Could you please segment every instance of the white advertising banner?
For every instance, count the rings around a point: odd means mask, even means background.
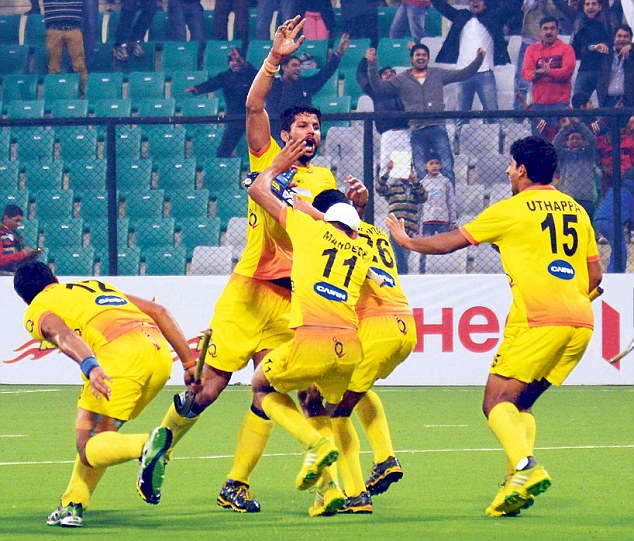
[[[486,380],[489,366],[500,343],[506,316],[511,300],[511,294],[504,275],[426,275],[402,277],[402,282],[416,318],[418,343],[412,355],[388,378],[378,384],[410,386],[417,385],[482,385]],[[566,383],[588,385],[634,385],[634,353],[613,366],[607,361],[628,344],[634,333],[634,274],[604,276],[605,295],[594,301],[595,333],[585,356]],[[79,384],[81,380],[78,367],[56,350],[40,350],[39,344],[33,341],[23,327],[24,303],[14,292],[11,277],[0,277],[0,297],[2,301],[3,324],[0,329],[0,384]],[[208,325],[215,302],[227,281],[227,277],[208,276],[204,277],[108,277],[103,279],[124,291],[147,298],[154,298],[169,309],[179,322],[194,348],[200,332]],[[232,383],[249,383],[252,370],[251,366],[233,375]],[[177,361],[169,384],[182,384],[182,373]]]

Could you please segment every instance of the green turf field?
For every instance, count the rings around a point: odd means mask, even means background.
[[[143,539],[147,541],[214,539],[243,540],[420,540],[545,540],[634,539],[634,506],[630,492],[634,483],[634,389],[630,387],[567,387],[546,392],[535,410],[538,427],[536,455],[553,476],[553,486],[518,518],[487,518],[483,514],[504,475],[504,459],[480,412],[482,388],[378,388],[390,420],[394,444],[405,471],[404,479],[374,500],[374,515],[309,518],[307,512],[312,495],[294,490],[294,478],[301,464],[300,446],[278,427],[274,431],[267,450],[252,479],[252,486],[263,507],[260,514],[244,515],[219,508],[214,500],[229,468],[238,426],[250,401],[249,388],[229,387],[178,447],[174,459],[168,466],[161,505],[149,506],[136,494],[137,463],[114,466],[102,480],[84,517],[84,528],[72,530],[46,526],[45,521],[66,485],[74,457],[74,416],[78,387],[6,386],[0,387],[0,540],[77,538],[96,540],[123,541]],[[128,432],[148,431],[160,422],[175,389],[165,389],[139,419],[122,428]],[[369,471],[372,459],[362,435],[363,467]]]

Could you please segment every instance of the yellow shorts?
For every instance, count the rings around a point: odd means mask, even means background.
[[[586,328],[563,326],[546,326],[530,328],[516,327],[505,328],[503,341],[492,364],[490,373],[519,380],[528,383],[544,379],[554,385],[560,386],[581,359],[593,334],[593,330]]]
[[[97,399],[93,396],[90,383],[85,380],[78,404],[79,408],[125,421],[135,418],[152,400],[165,385],[171,374],[173,361],[170,346],[157,328],[137,327],[120,336],[99,350],[96,356],[101,366],[112,381],[107,383],[111,386],[110,402],[103,398]]]
[[[265,377],[278,392],[285,393],[295,390],[305,390],[314,383],[319,389],[326,401],[333,404],[339,403],[348,387],[350,379],[355,367],[362,358],[362,347],[356,331],[347,329],[299,328],[295,333],[294,339],[277,348],[266,357],[262,364]]]
[[[359,336],[363,350],[363,358],[354,371],[348,389],[352,391],[362,393],[368,391],[377,379],[384,379],[402,362],[409,356],[416,344],[417,340],[415,322],[412,315],[382,315],[361,319],[359,326]]]
[[[274,349],[293,338],[293,332],[289,328],[290,304],[290,291],[271,283],[233,274],[216,304],[210,325],[212,334],[205,362],[216,369],[232,373],[245,367],[254,354],[265,349]]]

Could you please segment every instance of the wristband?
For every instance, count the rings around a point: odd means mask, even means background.
[[[89,379],[90,372],[95,368],[100,366],[97,360],[94,356],[89,356],[84,359],[80,364],[80,369],[87,379]]]
[[[182,366],[184,370],[186,370],[196,365],[197,363],[197,361],[193,359],[190,359],[192,360],[186,362],[182,362]]]
[[[279,72],[280,68],[280,66],[275,66],[269,62],[265,58],[262,65],[262,69],[265,75],[269,77],[273,77]]]

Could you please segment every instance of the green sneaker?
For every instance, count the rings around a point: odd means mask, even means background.
[[[302,467],[296,478],[296,488],[299,490],[305,490],[313,486],[319,479],[323,470],[329,466],[337,460],[339,452],[333,444],[326,438],[321,438],[315,445],[306,450]]]
[[[158,427],[151,432],[144,446],[141,458],[140,469],[137,482],[137,490],[142,499],[148,503],[155,505],[159,503],[161,496],[161,488],[164,478],[165,467],[166,461],[165,456],[170,447],[172,440],[172,433],[170,429],[165,427]]]
[[[75,504],[71,502],[66,506],[60,506],[47,517],[47,525],[59,525],[63,527],[81,527],[83,524],[83,509],[82,504]]]

